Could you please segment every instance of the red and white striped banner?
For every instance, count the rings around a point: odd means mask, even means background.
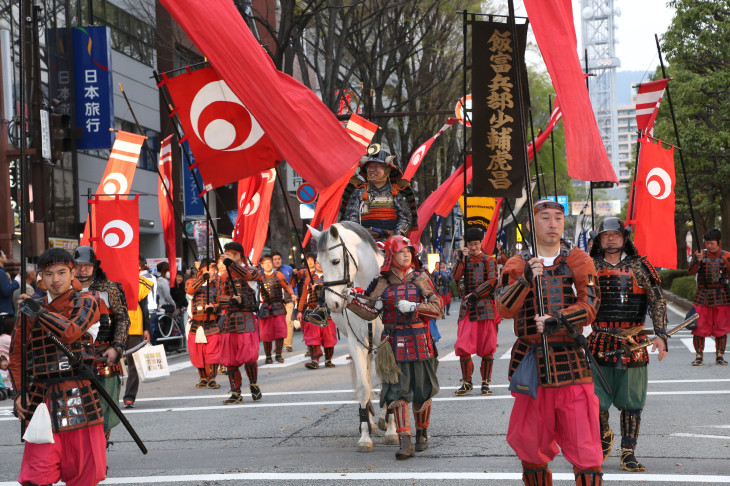
[[[371,141],[378,129],[378,125],[369,121],[366,119],[356,114],[352,114],[346,126],[346,130],[351,137],[366,149],[370,144]]]
[[[172,134],[163,140],[161,147],[158,166],[160,175],[158,191],[158,205],[163,231],[166,253],[170,267],[170,281],[174,283],[176,272],[176,249],[175,226],[175,216],[172,198],[167,195],[172,195],[173,187],[173,175],[171,146]]]
[[[407,167],[402,178],[409,180],[412,178],[426,154],[435,140],[437,138],[459,120],[456,118],[450,118],[442,128],[433,136],[421,145],[411,156]]]
[[[653,128],[655,120],[668,80],[666,79],[639,84],[636,100],[636,107],[637,129],[649,134],[653,133]]]
[[[127,199],[130,192],[142,146],[147,137],[119,130],[117,134],[104,174],[95,193],[99,199],[114,199],[112,198],[99,197],[99,195],[123,195],[116,199]],[[80,244],[89,245],[89,223],[88,218]]]

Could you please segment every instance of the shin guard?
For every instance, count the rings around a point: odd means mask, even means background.
[[[552,486],[552,472],[547,467],[547,463],[541,464],[535,464],[524,461],[522,461],[523,473],[523,483],[527,486]]]
[[[264,351],[267,358],[270,358],[272,353],[272,342],[264,342],[263,345]]]
[[[493,366],[494,358],[493,360],[493,355],[488,355],[483,357],[482,358],[480,368],[481,375],[482,381],[486,381],[487,383],[491,383],[491,378]]]
[[[284,338],[279,338],[275,340],[275,354],[280,355],[282,354],[284,343]]]
[[[397,435],[406,435],[410,436],[410,416],[408,404],[402,400],[396,400],[390,404],[388,408],[393,411],[396,428]]]
[[[474,368],[473,362],[471,356],[460,356],[460,364],[462,373],[462,377],[463,381],[467,381],[471,383],[472,381],[473,368]]]
[[[228,374],[232,392],[236,392],[240,393],[241,391],[242,380],[242,376],[239,368],[234,368],[232,369],[228,368]]]
[[[211,380],[215,380],[216,377],[218,373],[218,369],[219,365],[217,364],[211,364],[213,365],[208,365],[208,379]]]
[[[640,429],[641,417],[642,409],[630,410],[621,409],[620,424],[621,422],[621,448],[635,450]]]
[[[702,354],[705,346],[705,338],[703,337],[697,336],[693,336],[693,345],[696,352],[697,353]]]
[[[208,380],[207,379],[207,373],[205,368],[197,368],[199,374],[199,378]]]
[[[602,486],[603,483],[602,478],[603,474],[600,466],[579,470],[574,466],[574,471],[576,483],[576,486]]]
[[[417,430],[427,428],[430,423],[430,419],[432,402],[431,398],[421,405],[419,409],[416,409],[416,405],[414,402],[413,408],[415,421],[415,425]]]
[[[311,345],[313,346],[309,346],[310,350],[310,357],[312,361],[319,361],[322,355],[322,350],[321,346],[317,345]]]
[[[258,366],[256,362],[252,363],[246,363],[244,366],[246,373],[250,383],[253,384],[257,383]]]
[[[725,353],[727,340],[727,335],[723,335],[723,336],[715,338],[715,343],[716,353],[722,355]]]
[[[324,350],[324,356],[326,361],[330,361],[332,359],[334,352],[334,347],[325,347]]]

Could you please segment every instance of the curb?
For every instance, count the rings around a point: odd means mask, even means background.
[[[676,295],[665,289],[661,289],[666,300],[669,301],[684,311],[687,312],[692,308],[694,304],[690,301],[682,297]]]

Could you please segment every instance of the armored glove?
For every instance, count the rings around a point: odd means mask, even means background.
[[[405,313],[410,313],[415,311],[417,307],[417,303],[406,300],[399,300],[397,303],[397,307],[400,312]]]

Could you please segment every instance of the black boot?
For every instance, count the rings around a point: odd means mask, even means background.
[[[428,449],[428,437],[427,428],[423,428],[421,429],[417,429],[416,432],[415,451],[420,452],[424,451]]]

